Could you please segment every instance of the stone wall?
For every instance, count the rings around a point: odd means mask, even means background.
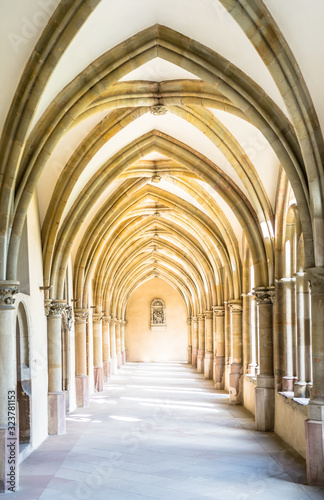
[[[155,278],[138,287],[131,297],[128,304],[126,313],[127,321],[126,331],[127,339],[126,347],[128,350],[128,361],[139,361],[143,362],[164,361],[171,361],[186,360],[187,354],[187,326],[186,322],[187,318],[185,305],[180,295],[171,285],[159,278]],[[150,322],[150,307],[152,300],[158,298],[164,300],[166,311],[166,327],[151,329]]]

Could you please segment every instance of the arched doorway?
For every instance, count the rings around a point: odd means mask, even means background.
[[[29,340],[27,315],[23,304],[21,301],[18,306],[16,320],[16,341],[17,363],[17,394],[19,423],[19,437],[20,449],[29,444],[31,440],[31,381],[30,358]]]

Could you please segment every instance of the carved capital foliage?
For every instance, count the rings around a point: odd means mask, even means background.
[[[254,289],[253,294],[258,305],[271,304],[275,303],[275,291],[274,287],[265,288],[264,286],[264,288],[260,288]]]
[[[110,323],[111,317],[109,316],[104,316],[102,319],[103,323],[107,323],[106,324]]]
[[[225,307],[223,306],[213,306],[213,310],[214,314],[216,317],[219,316],[224,316],[225,314]]]
[[[205,312],[205,319],[211,320],[213,317],[213,312],[212,310],[208,310],[206,311]]]
[[[112,326],[113,325],[116,324],[117,320],[117,318],[114,318],[110,317],[109,322]]]
[[[74,313],[75,321],[78,322],[83,322],[87,321],[88,315],[89,315],[89,311],[86,309],[74,309]]]
[[[63,324],[65,328],[69,331],[71,331],[73,323],[73,311],[72,306],[66,306],[63,312],[62,317]]]
[[[5,307],[12,306],[15,302],[15,300],[14,295],[18,293],[19,293],[18,282],[10,281],[0,281],[0,305],[1,307]]]
[[[48,311],[48,318],[54,318],[55,316],[59,316],[61,317],[63,313],[67,306],[65,301],[61,300],[53,300],[53,301],[50,305]]]
[[[241,313],[242,311],[242,301],[240,300],[231,300],[233,301],[228,301],[228,305],[232,313]]]
[[[99,313],[100,314],[93,314],[92,319],[93,323],[101,323],[103,316],[103,315]]]
[[[44,305],[45,315],[46,317],[49,316],[50,308],[52,301],[52,299],[45,299]]]
[[[309,281],[312,295],[318,294],[319,295],[324,295],[324,268],[310,268],[305,270],[305,278]]]

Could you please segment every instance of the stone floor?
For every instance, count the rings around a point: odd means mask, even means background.
[[[221,391],[214,391],[211,381],[206,381],[185,363],[128,363],[105,389],[103,393],[92,396],[91,409],[79,409],[69,416],[67,424],[68,433],[63,436],[52,436],[21,465],[21,487],[19,492],[10,495],[11,499],[24,500],[62,500],[116,500],[157,499],[180,500],[217,499],[221,500],[276,499],[295,500],[324,499],[324,489],[305,486],[305,464],[301,458],[290,453],[281,441],[271,433],[254,432],[254,422],[251,414],[243,408],[229,405],[227,394]]]

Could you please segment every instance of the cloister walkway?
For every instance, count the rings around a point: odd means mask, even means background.
[[[324,489],[305,486],[305,467],[301,458],[290,453],[281,440],[271,433],[256,432],[252,415],[242,407],[230,405],[227,394],[223,391],[215,391],[211,381],[206,381],[190,367],[184,363],[127,363],[105,388],[103,393],[98,393],[91,398],[91,408],[79,409],[68,417],[66,435],[49,437],[21,466],[21,490],[9,497],[18,500],[46,499],[61,500],[142,499],[195,500],[209,498],[223,500],[275,499],[304,500],[324,498]]]

